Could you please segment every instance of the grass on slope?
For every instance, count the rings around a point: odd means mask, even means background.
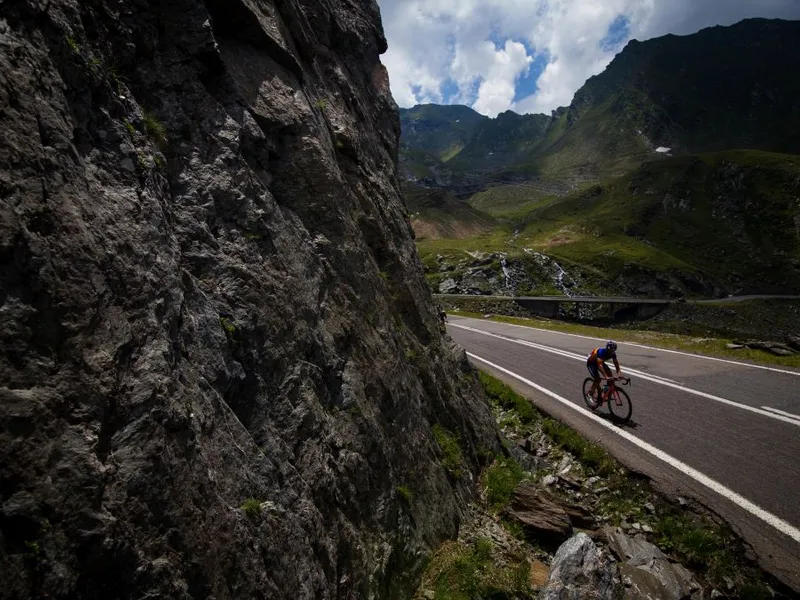
[[[494,228],[496,223],[494,218],[457,199],[448,191],[438,188],[429,188],[407,185],[404,189],[404,196],[407,207],[412,216],[412,225],[418,239],[461,238],[479,235]]]
[[[537,184],[531,183],[493,186],[472,196],[467,203],[474,208],[496,217],[501,217],[513,221],[518,221],[533,210],[547,205],[556,200],[551,188],[543,184]]]
[[[794,283],[800,284],[800,202],[800,156],[751,151],[733,151],[706,155],[681,157],[645,164],[632,174],[588,189],[532,210],[526,218],[527,224],[520,237],[556,256],[590,264],[603,264],[613,277],[625,263],[635,263],[654,270],[678,270],[686,274],[701,271],[718,280],[750,287],[788,289]]]
[[[772,365],[800,368],[800,355],[786,357],[774,356],[761,351],[744,349],[732,350],[725,346],[733,340],[724,338],[706,337],[695,337],[676,334],[641,330],[630,330],[612,329],[545,319],[534,319],[493,315],[488,320],[535,328],[571,333],[604,340],[613,339],[619,342],[632,342],[662,348],[715,357]],[[482,319],[486,319],[482,314],[463,311],[453,311],[452,315]]]

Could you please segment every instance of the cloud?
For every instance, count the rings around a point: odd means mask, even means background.
[[[715,24],[728,25],[749,17],[800,19],[800,2],[796,0],[573,0],[378,0],[390,49],[382,58],[389,71],[393,94],[398,104],[406,107],[426,102],[466,104],[491,117],[509,108],[518,112],[545,112],[570,103],[573,95],[588,77],[600,73],[620,49],[632,38],[643,40],[669,33],[686,34]]]

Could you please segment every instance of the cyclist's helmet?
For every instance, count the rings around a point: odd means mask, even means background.
[[[617,349],[617,343],[613,341],[608,341],[606,345],[606,349],[611,352],[615,353]]]

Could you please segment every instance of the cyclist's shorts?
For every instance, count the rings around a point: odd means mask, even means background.
[[[590,374],[593,379],[597,379],[600,377],[598,367],[596,362],[592,361],[587,361],[587,369],[589,370]]]
[[[590,360],[587,361],[586,366],[590,373],[592,378],[597,379],[601,377],[597,361]],[[610,369],[604,364],[604,370],[607,376],[611,374]]]

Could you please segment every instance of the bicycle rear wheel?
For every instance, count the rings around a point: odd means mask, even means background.
[[[621,424],[629,421],[632,414],[632,404],[628,395],[625,391],[615,387],[607,402],[609,410],[614,421]]]
[[[600,406],[600,402],[596,399],[592,399],[589,395],[591,389],[594,382],[592,378],[587,377],[583,382],[582,391],[582,395],[585,403],[589,409],[594,411]]]

